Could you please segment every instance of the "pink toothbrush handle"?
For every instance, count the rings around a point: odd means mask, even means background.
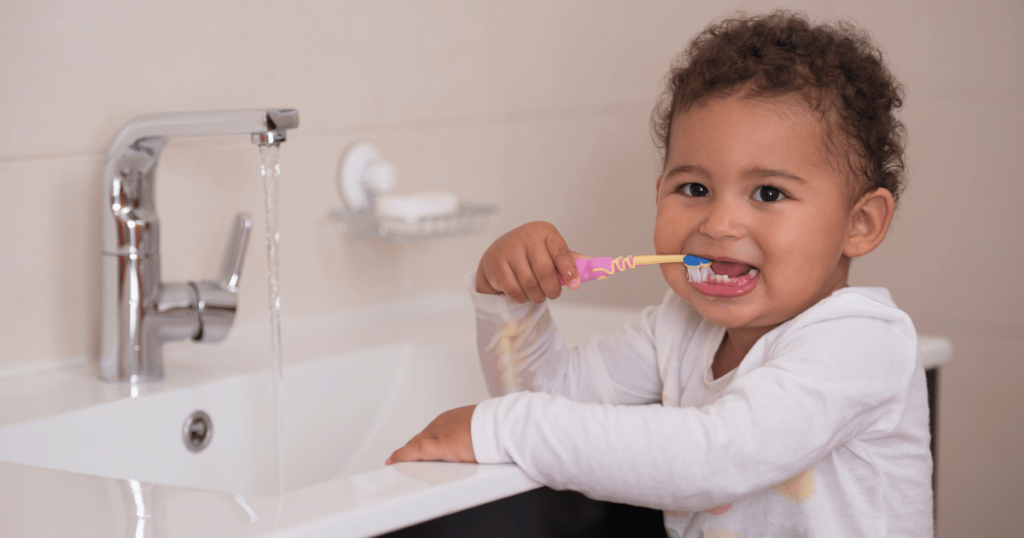
[[[601,279],[621,271],[625,269],[633,267],[633,256],[623,258],[597,257],[589,259],[576,259],[575,262],[580,278],[581,283],[593,280]],[[562,285],[567,285],[559,275],[559,280]]]

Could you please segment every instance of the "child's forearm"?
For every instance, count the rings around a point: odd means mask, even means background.
[[[496,396],[522,391],[542,392],[561,395],[579,401],[608,401],[613,391],[601,363],[582,369],[578,363],[585,360],[578,351],[567,348],[550,315],[546,303],[536,304],[531,303],[519,304],[506,297],[475,293],[473,297],[477,316],[477,345],[483,373],[491,395]]]
[[[473,294],[477,317],[477,344],[482,369],[491,394],[497,396],[524,390],[561,395],[576,401],[629,404],[646,403],[659,400],[662,386],[658,374],[649,328],[650,320],[645,317],[636,326],[571,349],[567,348],[545,304],[518,304],[505,297]]]
[[[573,352],[566,348],[560,335],[555,329],[545,304],[517,304],[504,297],[487,296],[476,298],[477,308],[477,345],[483,373],[491,395],[496,396],[524,390],[560,394],[568,397],[583,396],[570,394],[567,377],[569,364],[573,361]]]
[[[795,443],[767,443],[755,432],[745,432],[740,423],[721,423],[698,408],[674,408],[657,405],[637,406],[612,406],[574,402],[550,394],[518,393],[480,403],[473,414],[471,432],[474,456],[479,463],[517,463],[531,479],[552,488],[577,490],[592,498],[667,510],[698,511],[726,504],[777,484],[807,468],[828,451],[826,446],[800,446],[804,439],[797,438]]]

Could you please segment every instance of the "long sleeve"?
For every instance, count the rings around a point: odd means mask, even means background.
[[[596,338],[573,349],[566,348],[545,303],[538,305],[532,303],[518,304],[506,297],[475,293],[475,271],[465,278],[475,305],[477,317],[477,342],[482,368],[490,393],[495,396],[521,391],[541,392],[560,395],[574,401],[625,404],[639,404],[660,401],[662,386],[654,352],[653,331],[657,308],[648,308],[636,324],[624,327],[621,332]]]
[[[593,497],[670,510],[703,510],[740,499],[776,485],[800,473],[843,445],[856,453],[864,444],[887,436],[902,418],[906,395],[915,374],[916,334],[907,316],[895,309],[879,308],[852,295],[832,301],[830,307],[808,311],[762,339],[751,353],[763,353],[764,363],[737,376],[713,402],[699,407],[627,406],[575,402],[554,394],[520,393],[486,401],[478,406],[472,422],[474,448],[481,462],[515,462],[533,479],[552,487],[577,490]]]

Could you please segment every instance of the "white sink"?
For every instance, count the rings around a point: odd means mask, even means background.
[[[384,459],[445,410],[478,402],[488,397],[473,348],[473,317],[467,296],[459,292],[339,315],[298,320],[286,325],[282,402],[284,411],[284,494],[278,497],[274,471],[271,387],[264,325],[237,329],[233,341],[221,346],[168,345],[165,381],[156,385],[133,387],[99,382],[92,364],[0,380],[0,535],[179,536],[372,536],[538,487],[516,467],[422,462],[383,466]],[[187,417],[199,409],[210,416],[212,439],[201,452],[188,451],[181,432]]]
[[[275,495],[272,425],[271,381],[269,373],[263,371],[185,389],[168,390],[0,428],[0,460],[55,469],[153,483],[246,494]],[[478,373],[463,367],[470,359],[463,350],[428,344],[404,343],[306,362],[286,368],[283,383],[285,491],[294,491],[314,484],[382,468],[384,459],[445,409],[477,403],[488,396]],[[182,438],[184,420],[196,410],[206,411],[213,423],[213,436],[208,446],[197,454],[188,450]]]

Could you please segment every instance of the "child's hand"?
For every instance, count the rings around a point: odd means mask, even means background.
[[[434,460],[476,463],[475,454],[472,447],[471,420],[475,405],[471,405],[446,411],[433,420],[423,431],[414,437],[404,446],[398,449],[385,461],[385,465],[407,461],[429,461]]]
[[[503,293],[520,304],[529,301],[540,304],[547,298],[556,299],[561,293],[560,274],[571,289],[576,289],[581,285],[574,259],[582,257],[572,252],[554,226],[549,223],[537,221],[526,224],[507,233],[496,240],[483,255],[477,273],[476,292],[497,295]]]

